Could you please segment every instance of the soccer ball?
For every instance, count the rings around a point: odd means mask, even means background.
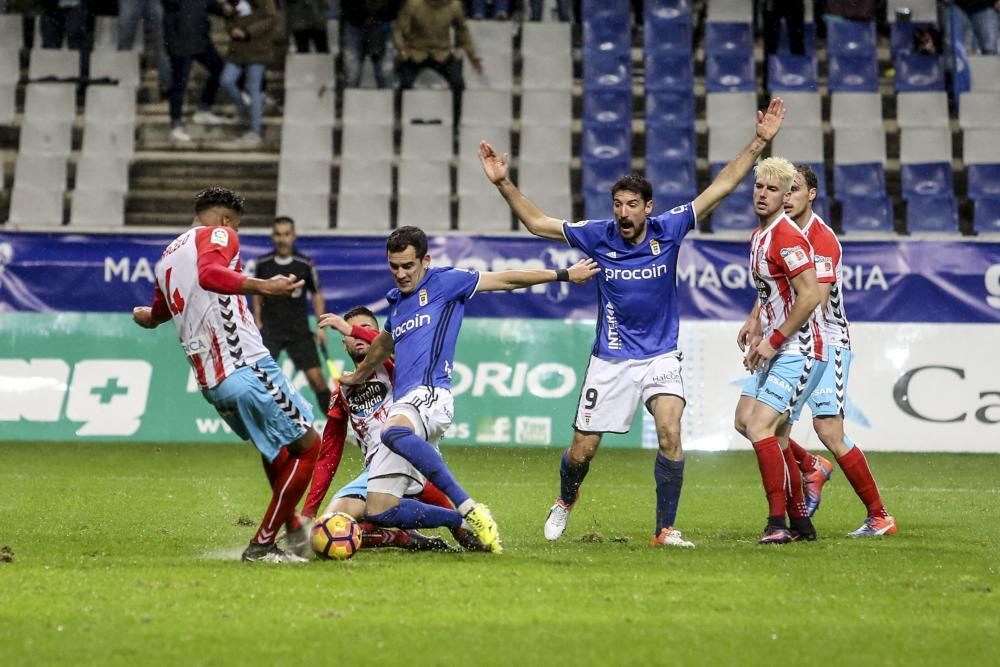
[[[312,530],[311,545],[318,558],[325,559],[345,560],[354,556],[361,546],[361,529],[357,521],[345,513],[336,512],[318,519]]]

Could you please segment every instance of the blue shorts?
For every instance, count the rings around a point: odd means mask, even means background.
[[[252,364],[238,369],[217,386],[202,392],[205,398],[215,407],[219,414],[240,438],[252,441],[256,447],[269,461],[273,461],[282,447],[299,439],[312,427],[313,415],[310,406],[295,389],[290,386],[283,374],[270,356],[265,356]]]
[[[795,423],[809,397],[819,383],[825,370],[827,362],[796,355],[782,354],[773,359],[771,363],[751,377],[745,385],[743,394],[751,396],[780,413],[789,412],[788,423]]]
[[[367,496],[368,470],[365,469],[353,480],[341,488],[335,493],[334,498],[352,497],[359,497],[366,500]]]
[[[852,357],[851,350],[831,345],[832,354],[817,386],[809,396],[808,403],[813,417],[829,417],[842,416],[844,412],[846,389]]]

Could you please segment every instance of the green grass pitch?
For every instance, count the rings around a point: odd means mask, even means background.
[[[505,554],[409,554],[393,550],[364,550],[351,561],[276,567],[237,561],[269,498],[259,460],[250,445],[184,446],[0,443],[0,546],[9,547],[0,563],[0,665],[707,665],[804,664],[885,665],[994,665],[1000,632],[1000,457],[985,455],[869,454],[870,462],[900,531],[893,537],[854,541],[843,535],[861,524],[863,509],[839,471],[827,487],[816,521],[819,541],[771,548],[756,545],[767,511],[752,453],[689,453],[678,527],[698,546],[692,550],[665,550],[649,547],[654,500],[651,451],[606,450],[596,458],[564,539],[549,545],[540,528],[557,489],[558,450],[449,448],[444,452],[462,484],[491,506],[505,542]],[[351,451],[334,485],[352,478],[359,458]]]

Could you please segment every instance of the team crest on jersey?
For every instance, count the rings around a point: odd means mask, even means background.
[[[228,230],[219,226],[218,228],[213,229],[210,241],[214,244],[224,246],[228,245],[229,239],[228,234]]]
[[[608,256],[613,259],[617,259],[617,252],[613,250],[608,253]]]
[[[652,239],[650,242],[650,246],[651,250],[654,255],[660,255],[660,245],[656,239]]]
[[[418,301],[420,306],[426,306],[429,301],[427,289],[421,289],[418,293]]]
[[[789,271],[793,271],[809,263],[809,259],[805,251],[799,247],[790,247],[788,248],[783,248],[780,253]]]

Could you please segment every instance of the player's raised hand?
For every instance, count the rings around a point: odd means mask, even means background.
[[[337,314],[333,313],[325,313],[318,319],[318,327],[323,328],[329,327],[336,330],[346,336],[351,334],[352,327],[344,318]]]
[[[278,275],[262,282],[262,294],[266,296],[275,296],[284,297],[291,296],[295,291],[304,287],[304,279],[298,279],[292,275]]]
[[[785,107],[782,99],[775,97],[771,101],[766,111],[762,112],[758,110],[757,117],[756,132],[757,136],[765,141],[771,141],[778,132],[785,115]]]
[[[507,177],[509,164],[508,157],[506,153],[501,156],[497,154],[492,146],[484,140],[480,142],[479,151],[479,158],[485,174],[490,181],[495,184]]]
[[[134,322],[143,328],[152,329],[158,325],[153,320],[151,307],[146,306],[134,307],[132,314]]]
[[[599,267],[596,261],[588,257],[577,262],[568,269],[568,272],[570,281],[576,284],[581,284],[586,282],[599,272]]]

